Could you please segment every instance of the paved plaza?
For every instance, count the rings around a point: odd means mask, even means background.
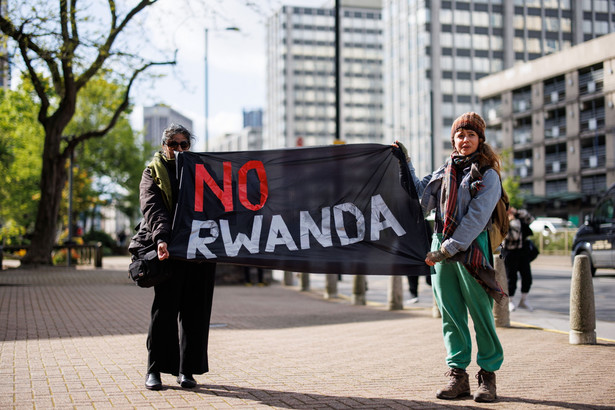
[[[153,290],[138,288],[127,279],[126,260],[105,260],[102,269],[78,268],[7,269],[0,272],[0,408],[76,408],[173,408],[390,409],[485,408],[518,409],[615,409],[615,341],[600,339],[597,345],[570,345],[566,333],[516,325],[498,330],[505,352],[505,362],[497,377],[499,400],[493,404],[475,403],[471,398],[446,402],[435,398],[435,391],[445,384],[446,363],[439,320],[432,317],[430,308],[422,307],[389,312],[384,306],[354,306],[345,299],[324,300],[320,291],[301,292],[295,287],[285,287],[277,283],[266,287],[218,286],[215,291],[210,340],[210,373],[196,377],[199,386],[191,390],[180,388],[171,375],[163,375],[164,390],[151,392],[144,388],[146,356],[145,342]],[[474,362],[468,370],[471,375],[472,391],[476,389],[477,366]]]

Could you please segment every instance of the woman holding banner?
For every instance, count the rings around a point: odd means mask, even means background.
[[[172,272],[170,279],[154,287],[154,298],[151,310],[151,320],[147,339],[148,365],[145,387],[151,390],[158,390],[162,389],[161,372],[177,376],[177,381],[183,388],[192,388],[197,385],[193,375],[208,372],[208,361],[207,348],[215,275],[215,264],[205,262],[199,263],[173,259],[169,260]],[[159,260],[169,259],[167,245],[171,238],[171,228],[178,195],[179,184],[176,174],[175,153],[190,150],[192,135],[186,128],[180,125],[172,124],[163,131],[161,151],[155,154],[153,159],[143,172],[140,184],[140,203],[143,219],[140,230],[132,240],[156,242]]]
[[[497,335],[492,311],[494,298],[499,304],[506,295],[495,279],[495,272],[490,263],[492,259],[487,230],[491,215],[501,195],[500,159],[485,141],[485,122],[478,114],[471,112],[462,115],[453,122],[451,133],[452,153],[449,159],[436,171],[420,180],[416,177],[414,169],[404,147],[397,141],[396,155],[400,156],[402,166],[407,165],[425,212],[435,209],[435,223],[430,252],[424,261],[435,269],[432,278],[433,293],[441,313],[444,341],[447,352],[446,361],[450,369],[446,374],[450,378],[447,386],[437,392],[436,396],[441,399],[452,399],[471,395],[468,373],[466,369],[472,358],[471,336],[468,325],[468,310],[474,324],[478,349],[477,360],[480,370],[476,376],[478,380],[478,388],[473,399],[478,402],[491,402],[497,398],[495,373],[503,363],[503,350]]]

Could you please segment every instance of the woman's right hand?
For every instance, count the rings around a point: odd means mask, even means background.
[[[159,260],[164,260],[168,258],[169,258],[169,253],[167,247],[167,243],[165,242],[161,242],[159,243],[158,244],[157,251]]]
[[[393,144],[391,144],[395,149],[393,150],[394,154],[400,161],[401,162],[410,162],[410,157],[409,157],[407,149],[400,141],[396,140]]]

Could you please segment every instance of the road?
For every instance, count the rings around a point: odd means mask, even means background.
[[[533,283],[530,293],[529,301],[534,308],[533,313],[523,309],[518,309],[510,314],[511,321],[523,324],[566,332],[570,330],[569,314],[571,275],[572,270],[569,259],[565,257],[545,257],[541,255],[532,266],[533,276]],[[597,337],[615,341],[615,270],[598,270],[593,280],[597,323],[596,327]],[[368,288],[366,295],[368,303],[384,306],[388,306],[388,289],[390,280],[388,276],[371,275],[366,277]],[[419,302],[415,304],[407,304],[409,297],[408,283],[405,277],[402,279],[404,295],[404,308],[430,308],[434,305],[431,289],[426,283],[424,278],[419,278]],[[353,284],[353,275],[344,275],[338,283],[338,293],[341,297],[351,299]],[[310,274],[310,290],[324,293],[325,285],[325,274]],[[275,271],[274,278],[281,281],[283,276],[281,272]],[[520,294],[520,282],[515,300],[518,301]],[[299,280],[295,277],[295,285],[299,286]]]

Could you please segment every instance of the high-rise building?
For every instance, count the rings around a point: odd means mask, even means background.
[[[159,104],[151,107],[144,107],[143,112],[143,120],[145,135],[144,140],[156,147],[160,146],[163,131],[172,123],[179,124],[187,128],[189,131],[194,132],[193,127],[193,121],[169,107],[164,105]]]
[[[525,63],[516,65],[508,70],[482,78],[477,84],[477,91],[482,101],[487,123],[487,135],[497,132],[501,135],[503,147],[512,160],[514,176],[519,178],[521,191],[527,207],[535,214],[567,218],[578,224],[583,221],[583,216],[589,213],[600,197],[615,181],[615,61],[615,32],[583,43],[566,50]]]
[[[486,75],[506,69],[521,61],[528,61],[569,48],[584,41],[615,31],[615,0],[430,0],[383,0],[384,54],[384,124],[385,140],[398,139],[407,144],[418,173],[426,174],[442,163],[451,152],[450,131],[451,124],[458,115],[471,110],[479,112],[481,107],[475,89],[475,82]],[[490,134],[489,141],[498,148],[502,145],[501,134]]]
[[[255,109],[249,110],[243,109],[243,127],[262,127],[263,110],[259,108],[260,109]]]
[[[7,38],[4,34],[0,33],[0,88],[8,89],[10,85],[10,62],[8,54],[7,42]],[[7,0],[0,0],[0,14],[5,15],[7,14]]]
[[[264,148],[324,145],[333,143],[336,137],[335,46],[335,9],[333,3],[319,7],[301,7],[285,6],[269,18],[267,32],[267,105],[264,123]],[[340,59],[341,85],[340,140],[346,142],[382,142],[382,39],[381,0],[341,0],[339,40],[343,50]]]

